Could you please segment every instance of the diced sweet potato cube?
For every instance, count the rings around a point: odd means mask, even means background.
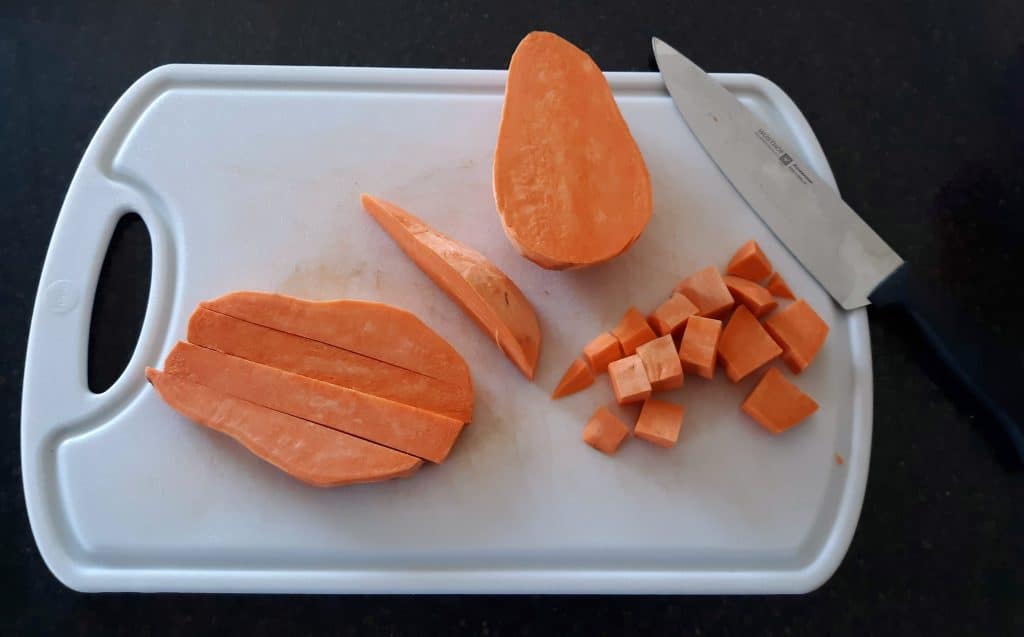
[[[727,273],[755,282],[761,282],[772,273],[772,265],[755,240],[750,240],[740,247],[731,260],[727,267]]]
[[[805,300],[801,299],[765,320],[765,327],[774,340],[783,348],[783,360],[793,373],[799,373],[808,367],[817,355],[829,332],[828,326]]]
[[[693,316],[688,321],[683,334],[678,353],[684,372],[696,374],[704,378],[711,379],[714,373],[718,344],[723,324],[720,320],[697,316]]]
[[[724,328],[718,346],[718,352],[728,377],[732,382],[737,382],[763,365],[782,354],[782,350],[746,306],[740,305]]]
[[[757,317],[761,317],[775,309],[778,303],[770,292],[765,288],[756,283],[741,277],[728,275],[723,278],[728,289],[735,299],[747,307]]]
[[[601,406],[593,415],[586,425],[583,432],[583,440],[592,447],[608,455],[613,455],[629,434],[629,428],[605,407]]]
[[[734,306],[734,300],[726,286],[717,268],[710,266],[685,279],[677,285],[676,290],[686,296],[698,307],[700,316],[715,318],[723,316]]]
[[[608,370],[610,380],[617,402],[621,405],[643,401],[650,396],[652,388],[640,357],[635,354],[621,359],[610,364]]]
[[[655,338],[656,336],[644,316],[634,307],[630,307],[619,324],[610,331],[618,341],[625,356],[634,354],[638,346]]]
[[[751,393],[740,406],[742,410],[766,429],[776,434],[782,433],[800,423],[817,410],[818,406],[816,402],[787,379],[774,366],[767,371]]]
[[[583,348],[583,356],[595,375],[604,373],[610,363],[621,358],[623,354],[618,339],[609,332],[604,332],[596,337]]]
[[[667,448],[675,445],[678,440],[684,414],[683,406],[654,399],[648,399],[644,403],[634,431],[635,436],[659,446]]]
[[[683,294],[674,291],[671,297],[659,306],[649,318],[649,322],[655,330],[659,336],[674,333],[682,329],[689,317],[699,313],[698,307]]]
[[[791,290],[787,283],[779,273],[775,272],[769,278],[766,284],[766,287],[773,296],[780,298],[794,300],[795,296]]]
[[[552,393],[552,399],[560,398],[577,392],[590,386],[594,381],[594,376],[586,361],[581,358],[577,358],[572,363]]]
[[[653,391],[663,391],[677,388],[683,386],[683,369],[671,335],[666,334],[637,348],[637,354],[642,362]]]

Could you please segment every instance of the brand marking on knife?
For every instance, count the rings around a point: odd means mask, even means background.
[[[756,136],[760,140],[779,158],[780,162],[792,172],[800,181],[806,185],[811,185],[813,181],[809,175],[802,169],[797,161],[789,154],[785,150],[768,131],[763,128],[759,128],[756,132]]]

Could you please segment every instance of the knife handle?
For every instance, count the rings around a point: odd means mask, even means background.
[[[1008,351],[994,339],[990,329],[966,314],[947,295],[928,289],[911,271],[907,264],[903,264],[870,294],[872,304],[882,309],[894,309],[903,312],[916,326],[940,359],[971,395],[1001,425],[1014,447],[1019,461],[1024,462],[1024,392],[1024,356],[1019,352]]]

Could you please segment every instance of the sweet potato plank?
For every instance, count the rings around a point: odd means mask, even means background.
[[[539,354],[541,338],[538,320],[531,304],[514,282],[480,253],[430,228],[418,218],[392,203],[365,194],[361,195],[362,206],[382,227],[408,256],[477,323],[484,332],[520,370],[529,379],[533,378]]]
[[[288,474],[311,485],[323,487],[378,481],[409,476],[422,465],[422,460],[350,435],[231,396],[180,377],[148,368],[145,375],[166,403],[186,418],[233,438],[257,456]]]
[[[273,293],[240,290],[199,304],[204,308],[281,331],[316,340],[459,386],[471,385],[468,366],[451,345],[411,313],[385,304],[358,300],[310,301]]]
[[[494,197],[506,234],[522,255],[546,269],[561,269],[583,267],[612,259],[633,244],[647,225],[652,209],[651,185],[646,165],[602,72],[587,54],[553,33],[531,32],[520,42],[510,62],[493,168]]]
[[[420,374],[385,362],[317,341],[252,323],[199,307],[190,318],[188,329],[188,341],[197,345],[287,371],[434,412],[465,422],[471,419],[473,404],[473,390],[470,384],[458,385]]]
[[[438,414],[271,367],[180,341],[166,358],[164,371],[244,400],[307,420],[437,463],[445,459],[462,429],[464,423]]]

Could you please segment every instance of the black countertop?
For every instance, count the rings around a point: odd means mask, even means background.
[[[0,401],[3,407],[0,507],[2,526],[0,632],[7,634],[293,634],[319,632],[354,634],[535,634],[552,627],[562,634],[677,632],[685,634],[1024,634],[1024,474],[1005,461],[1004,445],[983,416],[949,398],[952,391],[901,327],[871,313],[875,383],[875,421],[870,476],[860,524],[844,562],[830,582],[806,597],[340,597],[160,595],[82,595],[67,590],[49,574],[33,543],[23,503],[18,442],[20,390],[29,319],[45,250],[68,183],[93,132],[116,98],[143,72],[166,62],[501,68],[522,35],[533,29],[554,30],[586,49],[605,70],[651,70],[650,35],[659,35],[710,70],[758,72],[779,84],[804,111],[828,156],[844,197],[900,254],[1008,341],[1007,355],[1021,357],[1023,292],[1016,267],[1024,242],[1024,5],[1020,0],[867,2],[619,2],[555,9],[550,1],[486,5],[454,2],[369,3],[103,2],[4,3],[0,8],[0,305]],[[97,302],[115,333],[133,332],[108,310],[137,302],[138,275],[114,283]],[[95,347],[94,375],[113,377],[131,343]],[[142,259],[130,247],[133,228],[120,231],[114,257],[130,264]]]

